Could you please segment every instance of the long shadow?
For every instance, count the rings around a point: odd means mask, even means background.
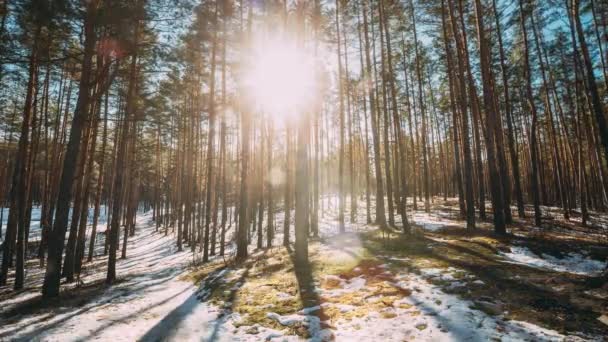
[[[193,313],[197,306],[202,305],[209,299],[214,289],[221,285],[224,278],[228,273],[226,268],[220,268],[207,276],[201,288],[204,293],[200,290],[196,293],[190,296],[181,304],[173,310],[144,334],[139,340],[142,341],[156,341],[167,340],[173,338],[180,339],[176,336],[180,325],[186,318]],[[235,286],[231,288],[229,296],[227,300],[231,305],[222,309],[216,318],[208,341],[214,341],[218,340],[222,325],[226,320],[234,308],[234,303],[237,297],[238,292],[244,283],[249,274],[249,271],[254,262],[248,262],[245,270],[236,282]],[[201,334],[203,333],[202,328],[205,326],[201,325]]]
[[[100,281],[91,286],[90,293],[86,293],[86,298],[73,301],[70,299],[80,297],[71,293],[73,291],[65,291],[58,300],[45,301],[38,297],[27,303],[28,305],[21,308],[14,308],[11,313],[19,312],[21,314],[33,313],[45,308],[56,307],[60,305],[64,307],[63,311],[57,312],[54,315],[60,314],[71,310],[71,308],[80,306],[82,308],[65,316],[65,317],[42,326],[18,338],[18,340],[28,341],[39,336],[43,332],[56,328],[66,321],[72,318],[103,305],[108,304],[117,304],[129,302],[131,299],[128,297],[135,294],[142,293],[148,289],[168,281],[173,278],[169,276],[150,282],[151,281],[138,284],[125,283],[123,280],[121,286],[115,290],[115,294],[97,303],[94,302],[110,287],[106,285],[104,281]],[[16,333],[23,328],[19,327],[0,334],[0,341],[4,337],[10,336]],[[114,322],[96,330],[94,334],[101,330],[110,326],[118,322]],[[160,305],[178,295],[175,295],[154,305]],[[144,308],[140,312],[146,311],[149,307]],[[133,315],[121,318],[122,319],[127,319]],[[124,297],[124,301],[120,299]],[[88,305],[90,303],[95,305]]]
[[[449,242],[442,242],[446,247],[454,250],[461,253],[465,253],[475,257],[483,260],[489,263],[497,263],[497,261],[485,255],[470,248],[453,243]]]
[[[147,230],[141,230],[136,236],[129,239],[129,245],[134,246],[140,244],[142,240],[149,239],[153,234],[158,236],[151,242],[156,245],[150,249],[127,256],[127,260],[119,259],[117,265],[119,272],[132,269],[135,266],[147,266],[141,263],[142,261],[148,264],[155,263],[161,261],[165,263],[171,259],[180,257],[180,254],[168,248],[162,243],[160,234]],[[41,284],[41,281],[44,276],[44,268],[40,268],[36,265],[32,265],[28,264],[26,271],[26,288],[21,291],[14,291],[8,286],[0,287],[0,301],[5,301],[16,297],[24,292],[30,291]],[[99,252],[103,250],[103,244],[99,244],[96,255],[92,262],[87,262],[83,263],[83,269],[81,275],[84,277],[88,275],[98,273],[100,268],[106,267],[103,263],[107,257]],[[37,263],[37,257],[33,256],[26,261],[29,263]],[[8,285],[11,285],[13,271],[11,269],[11,273]],[[140,275],[138,273],[128,275],[129,278]],[[0,314],[4,315],[3,311],[7,308],[0,308]]]
[[[214,324],[212,333],[208,341],[213,342],[218,340],[221,327],[234,309],[235,301],[237,298],[237,294],[238,292],[244,284],[245,280],[248,276],[253,263],[252,262],[247,264],[247,266],[245,270],[236,283],[236,285],[231,288],[229,298],[228,296],[228,301],[230,304],[230,306],[223,308]]]
[[[289,255],[290,256],[298,284],[298,290],[301,302],[304,308],[317,307],[319,309],[306,315],[318,316],[320,325],[329,318],[324,312],[323,306],[321,306],[322,301],[316,290],[315,281],[312,270],[312,266],[309,260],[304,261],[295,259],[295,253]],[[322,329],[323,326],[315,327],[310,323],[307,328],[310,336],[314,336],[314,329]]]
[[[143,341],[155,341],[166,340],[176,333],[180,322],[184,320],[185,317],[189,316],[200,303],[197,299],[195,294],[191,294],[185,301],[175,308],[160,321],[153,326],[147,333],[138,340]],[[154,305],[161,305],[176,297],[188,289],[186,289]],[[131,317],[139,315],[142,312],[146,311],[150,308],[148,307],[120,319],[125,320]],[[99,332],[115,324],[114,322],[96,330],[97,331],[89,336],[94,337]]]
[[[316,291],[315,282],[312,273],[312,266],[310,261],[296,260],[295,253],[289,255],[294,268],[294,270],[298,284],[298,288],[302,305],[305,307],[320,305],[321,301]]]
[[[76,288],[70,290],[62,291],[58,299],[50,300],[43,300],[40,295],[17,305],[2,314],[4,318],[18,317],[22,315],[29,315],[38,313],[47,308],[52,308],[61,307],[60,311],[55,313],[55,315],[68,312],[75,307],[80,307],[82,308],[70,313],[60,319],[43,325],[17,339],[27,341],[37,337],[41,333],[58,327],[65,322],[96,307],[107,304],[117,304],[129,302],[131,300],[130,296],[142,293],[148,289],[166,282],[174,278],[176,270],[167,269],[151,275],[143,271],[139,273],[132,274],[127,278],[119,279],[119,281],[113,285],[115,294],[94,305],[89,305],[102,297],[106,290],[111,288],[105,284],[104,279],[89,284],[82,287]],[[4,332],[0,335],[0,340],[18,333],[23,327],[18,327]],[[159,305],[171,299],[170,298],[158,304]]]
[[[418,299],[414,294],[411,298],[417,308],[427,316],[433,317],[440,325],[453,335],[454,340],[461,341],[480,341],[485,340],[484,336],[474,329],[470,329],[465,325],[458,321],[442,315],[427,304],[426,305],[427,300],[423,298]],[[465,319],[465,317],[461,317],[461,319]]]
[[[85,313],[96,307],[92,305],[90,306],[86,306],[69,314],[62,318],[51,323],[38,328],[17,338],[13,336],[24,328],[22,327],[18,327],[0,334],[0,340],[7,338],[17,341],[30,341],[39,337],[40,334],[44,332],[55,328],[72,318]],[[99,304],[101,305],[110,302],[114,299],[123,295],[123,292],[116,295]],[[96,294],[103,293],[106,287],[102,287],[92,291]],[[49,307],[54,306],[49,302],[44,302],[40,307]],[[64,302],[60,299],[52,301],[58,305]],[[42,301],[38,298],[31,303],[34,305]],[[71,310],[68,307],[64,312]],[[60,314],[63,312],[55,313],[55,315]]]

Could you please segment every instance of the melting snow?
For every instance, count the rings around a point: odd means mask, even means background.
[[[105,290],[90,301],[79,307],[66,307],[55,310],[25,314],[0,324],[0,340],[50,340],[67,341],[100,339],[114,341],[156,341],[160,340],[179,341],[300,341],[301,337],[290,335],[288,327],[301,326],[308,330],[311,341],[398,341],[414,339],[429,341],[482,341],[496,339],[507,341],[531,340],[538,341],[562,341],[565,336],[529,323],[505,320],[502,316],[491,316],[481,311],[473,309],[474,303],[443,291],[425,279],[432,277],[453,278],[450,274],[456,270],[427,269],[422,277],[411,273],[394,274],[394,278],[400,280],[395,286],[416,290],[412,294],[396,301],[394,307],[389,307],[380,312],[371,311],[363,317],[331,322],[331,329],[315,314],[324,307],[333,306],[344,313],[357,309],[355,305],[326,303],[286,315],[271,312],[272,308],[268,307],[267,317],[280,323],[286,329],[276,330],[257,325],[242,326],[243,317],[230,311],[230,302],[218,307],[200,299],[209,296],[207,292],[178,279],[186,272],[193,255],[189,251],[176,252],[174,236],[154,233],[154,224],[149,213],[139,216],[135,237],[130,238],[128,258],[118,262],[118,274],[124,281]],[[367,291],[368,282],[363,275],[347,280],[335,277],[337,288],[322,291],[323,296],[354,291]],[[527,256],[527,262],[542,260],[544,266],[554,266],[559,259],[531,255],[527,250],[513,249],[512,257]],[[240,274],[241,270],[231,270],[228,275],[226,269],[205,280],[206,285]],[[601,269],[595,261],[572,255],[565,260],[577,260]],[[14,302],[25,301],[35,296],[30,291],[13,298]],[[88,282],[104,276],[103,270],[84,280]],[[280,293],[279,298],[293,298],[290,294]],[[558,266],[566,267],[562,259]],[[452,285],[457,286],[461,282],[453,281]],[[568,336],[571,341],[579,338]]]
[[[539,268],[561,272],[565,272],[584,275],[595,275],[600,273],[606,268],[606,263],[598,260],[594,260],[579,253],[570,253],[561,259],[547,254],[543,254],[539,256],[526,247],[518,246],[512,246],[510,253],[500,253],[504,256],[517,263]]]
[[[377,312],[371,312],[366,316],[348,321],[340,320],[336,323],[334,332],[337,341],[372,341],[376,340],[391,341],[413,340],[434,341],[483,341],[497,339],[504,341],[519,341],[523,340],[544,341],[562,341],[564,336],[555,331],[545,329],[530,323],[506,320],[501,316],[491,316],[481,311],[473,309],[474,303],[454,295],[445,293],[437,287],[428,283],[422,277],[409,274],[406,281],[400,282],[398,286],[413,288],[417,290],[409,296],[395,302],[397,307],[389,307],[385,313],[391,312],[392,316],[382,315]],[[568,336],[571,341],[583,340],[573,336]],[[410,304],[403,308],[400,304]]]
[[[460,225],[458,222],[444,219],[437,217],[437,216],[422,212],[415,212],[412,216],[412,222],[417,225],[422,227],[423,229],[431,231],[437,231],[442,229],[449,225]]]

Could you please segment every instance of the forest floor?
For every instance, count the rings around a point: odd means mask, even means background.
[[[201,266],[186,246],[182,252],[177,252],[174,235],[156,232],[150,213],[139,215],[136,233],[129,241],[128,258],[117,262],[119,282],[111,287],[104,285],[105,257],[99,256],[86,265],[81,281],[64,287],[60,299],[42,302],[39,294],[43,272],[32,265],[28,270],[26,289],[16,293],[0,287],[0,341],[9,340],[79,341],[83,340],[144,341],[172,340],[185,341],[276,341],[309,339],[314,341],[495,340],[601,340],[608,335],[608,286],[601,275],[608,255],[607,218],[595,214],[590,228],[582,228],[576,217],[566,222],[555,208],[543,208],[546,215],[543,227],[532,227],[530,221],[517,219],[506,238],[492,234],[490,221],[478,222],[478,231],[468,233],[457,216],[457,203],[436,198],[430,213],[410,210],[413,234],[381,233],[377,226],[365,224],[365,206],[360,204],[355,223],[347,223],[347,233],[339,234],[334,209],[324,202],[325,215],[320,220],[320,237],[310,241],[310,263],[294,267],[291,251],[282,247],[260,250],[251,249],[251,258],[238,265],[230,261],[233,245],[227,246],[228,254]],[[276,217],[277,230],[282,230],[281,214]],[[278,232],[274,244],[278,246],[284,237]]]

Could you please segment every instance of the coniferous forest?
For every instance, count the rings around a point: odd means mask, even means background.
[[[413,341],[603,341],[608,335],[608,2],[599,0],[0,0],[0,341]]]

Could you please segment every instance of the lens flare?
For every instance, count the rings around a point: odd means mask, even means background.
[[[314,58],[303,49],[288,41],[279,39],[265,39],[254,44],[254,51],[251,56],[251,66],[244,77],[245,87],[251,102],[256,108],[273,117],[275,121],[293,119],[311,105],[314,99],[316,86],[315,78]]]

